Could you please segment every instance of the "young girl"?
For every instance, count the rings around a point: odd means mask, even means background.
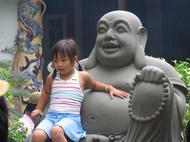
[[[52,48],[52,61],[54,68],[54,72],[47,77],[46,84],[43,90],[36,108],[31,114],[35,116],[38,114],[43,114],[42,111],[50,96],[51,97],[49,109],[44,119],[37,127],[33,134],[32,141],[35,142],[43,142],[47,140],[45,139],[51,138],[53,142],[67,142],[67,138],[75,142],[78,142],[82,138],[86,137],[86,133],[83,129],[81,123],[81,119],[80,114],[81,104],[84,96],[83,92],[85,87],[95,90],[101,91],[105,91],[109,92],[111,98],[113,98],[113,95],[123,98],[127,97],[126,93],[115,88],[109,85],[95,81],[90,75],[90,74],[84,71],[77,71],[74,66],[78,59],[77,52],[77,46],[74,40],[70,39],[66,40],[61,40],[56,43]]]

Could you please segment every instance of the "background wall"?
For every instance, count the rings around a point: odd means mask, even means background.
[[[0,0],[0,51],[3,49],[11,47],[15,46],[14,45],[15,35],[16,37],[18,27],[17,18],[17,8],[18,0]],[[1,59],[5,59],[4,57],[5,53],[0,52],[0,60]],[[6,57],[9,57],[7,54]]]
[[[148,40],[146,48],[146,53],[155,57],[161,57],[165,58],[169,63],[173,60],[185,60],[186,58],[190,58],[190,33],[189,35],[190,29],[190,20],[189,16],[190,10],[190,0],[126,0],[127,4],[127,9],[137,15],[141,20],[143,24],[143,26],[147,29],[148,33]]]

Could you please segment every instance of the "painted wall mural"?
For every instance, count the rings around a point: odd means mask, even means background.
[[[41,0],[20,0],[18,4],[18,19],[19,25],[18,34],[16,38],[16,42],[17,46],[16,53],[13,61],[12,70],[15,71],[19,71],[31,78],[30,79],[30,81],[22,88],[27,89],[34,91],[41,91],[42,87],[43,87],[42,72],[44,61],[42,53],[42,42],[43,34],[42,17],[46,9],[46,7],[45,3]],[[43,5],[44,9],[42,13],[41,11],[41,5]]]
[[[18,1],[16,0],[0,0],[0,36],[0,61],[9,60],[13,61],[14,51],[15,37],[17,34],[18,23],[17,20],[17,7]]]

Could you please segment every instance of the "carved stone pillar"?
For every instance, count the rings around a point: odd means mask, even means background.
[[[26,75],[30,78],[30,81],[26,84],[25,88],[36,91],[41,91],[42,87],[43,87],[42,70],[44,62],[43,60],[42,49],[43,25],[42,27],[42,17],[46,7],[44,2],[41,0],[21,0],[18,4],[18,23],[19,21],[18,39],[17,43],[18,43],[19,61],[19,71]],[[41,14],[41,4],[43,4],[44,8],[43,12]]]
[[[41,91],[43,87],[42,71],[44,63],[42,52],[43,48],[42,47],[43,29],[42,22],[42,17],[46,8],[46,7],[45,3],[41,0],[20,0],[18,4],[18,21],[19,23],[18,32],[16,40],[17,48],[12,67],[12,71],[22,72],[22,73],[28,77],[29,77],[29,79],[28,83],[23,86],[23,89],[27,89],[34,92],[35,91]],[[42,4],[44,9],[41,13],[41,8]],[[21,109],[22,111],[22,106]]]

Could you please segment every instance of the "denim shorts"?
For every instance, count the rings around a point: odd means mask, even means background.
[[[36,128],[36,129],[40,129],[44,131],[48,136],[50,138],[51,138],[50,131],[53,126],[58,126],[62,127],[64,131],[69,138],[75,142],[77,142],[82,138],[86,137],[86,133],[83,129],[81,123],[81,119],[80,115],[76,114],[59,113],[49,112],[48,112],[45,117],[39,124]]]

